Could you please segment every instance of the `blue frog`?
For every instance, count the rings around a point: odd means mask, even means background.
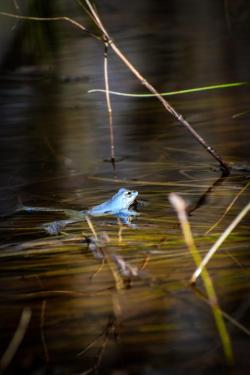
[[[86,211],[83,211],[83,213],[93,216],[114,215],[123,217],[127,215],[132,217],[138,213],[135,211],[130,209],[130,207],[134,202],[139,192],[133,190],[129,190],[124,188],[120,188],[118,192],[105,202],[90,209]]]
[[[70,219],[64,220],[54,221],[50,223],[44,223],[43,228],[50,234],[56,234],[60,232],[66,225],[84,220],[84,216],[88,215],[96,217],[99,216],[113,215],[120,219],[124,223],[132,226],[131,223],[131,219],[140,213],[130,208],[135,202],[136,197],[138,196],[138,192],[134,190],[129,190],[124,188],[120,188],[118,192],[115,194],[108,200],[103,203],[93,207],[87,210],[80,211],[68,209],[54,208],[47,207],[43,207],[21,206],[17,211],[36,212],[63,212]]]

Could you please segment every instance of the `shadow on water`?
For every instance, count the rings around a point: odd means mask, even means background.
[[[103,51],[98,43],[62,25],[57,31],[60,44],[57,60],[48,72],[35,76],[22,69],[7,72],[1,76],[0,181],[2,216],[12,214],[20,201],[30,205],[82,210],[108,200],[121,186],[139,191],[139,198],[147,203],[140,208],[141,215],[134,220],[136,228],[121,226],[113,216],[91,219],[97,234],[103,236],[97,242],[86,221],[68,226],[62,234],[48,237],[41,224],[64,218],[62,213],[20,213],[6,217],[0,221],[0,275],[1,317],[0,354],[5,352],[17,327],[23,309],[30,308],[31,318],[23,340],[5,373],[78,374],[97,366],[100,374],[185,374],[188,370],[195,374],[224,373],[228,370],[210,309],[188,285],[188,281],[195,268],[182,237],[177,218],[168,201],[168,194],[175,190],[189,203],[191,225],[200,252],[204,256],[213,243],[249,200],[249,188],[244,191],[221,222],[206,236],[207,231],[223,214],[228,206],[249,180],[249,171],[234,170],[228,178],[221,178],[216,164],[153,99],[137,99],[112,97],[117,160],[115,172],[111,164],[103,161],[109,157],[109,140],[105,98],[100,94],[87,95],[88,89],[104,87],[102,65]],[[105,1],[100,4],[100,12],[119,46],[150,81],[161,91],[208,85],[219,82],[248,81],[250,57],[243,13],[233,8],[229,33],[222,1],[192,1],[186,6],[183,1],[157,2],[150,1],[115,4]],[[249,164],[249,115],[232,117],[249,109],[249,87],[239,88],[175,97],[170,101],[224,157],[233,164]],[[238,226],[211,261],[208,268],[214,282],[221,308],[249,330],[249,291],[249,215]],[[235,358],[234,373],[249,369],[249,335],[227,322]],[[115,90],[129,92],[144,91],[131,75],[115,57],[110,55],[110,87]],[[74,14],[75,9],[66,9]]]

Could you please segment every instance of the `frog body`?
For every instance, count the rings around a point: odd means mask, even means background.
[[[138,191],[129,190],[124,188],[120,188],[118,192],[111,197],[110,199],[103,203],[93,207],[87,210],[80,211],[68,209],[45,207],[41,207],[21,206],[16,212],[22,211],[31,212],[63,212],[70,220],[64,220],[54,221],[50,223],[45,223],[42,227],[50,234],[56,234],[60,232],[66,225],[84,220],[85,215],[98,216],[113,215],[117,217],[126,224],[130,225],[131,217],[138,215],[139,213],[129,208],[134,202],[138,194]]]
[[[128,190],[124,188],[120,188],[118,192],[114,195],[109,200],[86,211],[84,212],[92,216],[115,215],[130,215],[132,216],[135,211],[131,210],[129,210],[129,208],[134,202],[139,192],[131,190]]]

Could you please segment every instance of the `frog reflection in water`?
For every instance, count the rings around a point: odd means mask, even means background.
[[[56,221],[49,223],[44,224],[43,227],[49,234],[56,234],[60,232],[66,225],[77,222],[82,221],[86,215],[95,216],[100,216],[113,215],[120,219],[124,223],[131,226],[131,219],[135,216],[140,214],[131,208],[138,194],[138,191],[129,190],[124,188],[120,188],[118,192],[105,202],[99,205],[93,207],[88,210],[79,211],[75,210],[67,209],[59,209],[55,208],[22,206],[18,211],[35,212],[63,212],[70,219]]]

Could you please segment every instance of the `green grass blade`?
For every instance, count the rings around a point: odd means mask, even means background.
[[[236,82],[232,83],[220,84],[214,85],[201,87],[169,92],[163,92],[159,94],[162,96],[168,96],[186,94],[197,92],[202,92],[210,90],[222,89],[240,86],[245,85],[248,83],[246,82]],[[109,94],[113,95],[129,97],[135,97],[144,98],[153,97],[157,95],[145,93],[141,94],[132,93],[128,93],[113,91],[109,91]],[[88,93],[92,93],[99,92],[106,93],[106,90],[100,89],[93,89],[88,91]]]

